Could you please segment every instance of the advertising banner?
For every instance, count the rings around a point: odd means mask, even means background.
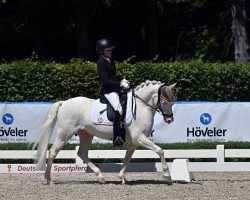
[[[36,168],[36,164],[1,164],[0,167],[0,173],[44,173],[44,171],[37,171]],[[78,165],[76,164],[53,164],[51,170],[52,173],[57,173],[76,172],[81,172],[86,173],[87,167],[87,165],[85,164]]]
[[[45,119],[47,113],[53,103],[35,102],[33,103],[0,103],[0,143],[12,143],[29,142],[33,140]]]
[[[173,108],[174,118],[174,122],[170,124],[166,124],[163,120],[161,115],[157,114],[155,116],[154,128],[155,130],[152,139],[154,142],[161,143],[189,142],[204,141],[215,141],[219,142],[232,141],[250,141],[250,102],[218,102],[214,103],[208,102],[177,102]]]
[[[221,142],[228,141],[250,141],[250,102],[178,102],[173,106],[174,122],[170,124],[166,124],[160,114],[156,113],[154,120],[153,135],[150,139],[154,142],[161,143],[190,142],[201,141],[217,141]],[[53,103],[39,102],[29,103],[0,103],[0,143],[8,143],[33,142],[44,121],[49,110]],[[75,136],[68,142],[73,143],[79,143],[78,136]],[[55,141],[57,125],[52,135],[51,143]],[[93,142],[110,142],[95,137]]]

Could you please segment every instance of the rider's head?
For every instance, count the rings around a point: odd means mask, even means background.
[[[98,40],[96,43],[96,49],[97,53],[98,53],[106,57],[111,57],[112,50],[115,48],[110,40],[106,39],[103,38],[103,39]]]

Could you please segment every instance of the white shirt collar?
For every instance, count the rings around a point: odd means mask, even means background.
[[[111,63],[110,58],[108,58],[102,55],[102,57],[106,59],[107,61]]]

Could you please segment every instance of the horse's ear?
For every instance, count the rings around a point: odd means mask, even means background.
[[[175,83],[169,86],[172,91],[175,87],[177,83]]]

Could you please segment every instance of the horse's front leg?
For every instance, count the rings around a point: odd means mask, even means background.
[[[119,173],[119,177],[121,180],[123,185],[125,185],[127,180],[126,180],[125,176],[125,172],[127,167],[134,152],[137,147],[138,146],[132,145],[134,144],[129,144],[126,153],[122,167]]]
[[[170,172],[164,156],[164,151],[157,145],[152,142],[143,134],[142,134],[138,137],[138,141],[137,142],[142,146],[148,149],[152,150],[157,153],[160,157],[162,165],[162,168],[164,173],[163,175],[166,180],[171,180]]]

